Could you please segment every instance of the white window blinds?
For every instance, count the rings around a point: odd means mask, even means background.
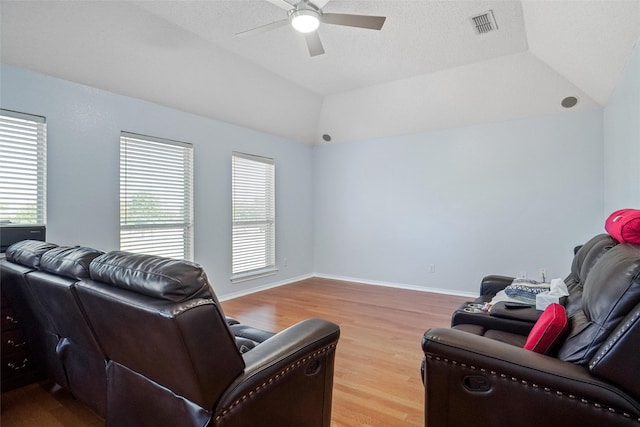
[[[33,224],[46,225],[46,118],[0,109],[0,224]]]
[[[234,152],[232,156],[232,217],[233,221],[232,242],[232,281],[239,281],[275,273],[275,167],[272,159]]]
[[[193,149],[191,144],[122,132],[120,139],[120,246],[121,250],[189,260],[193,260]]]

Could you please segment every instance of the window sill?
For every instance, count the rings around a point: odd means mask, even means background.
[[[269,276],[274,275],[278,272],[278,269],[274,267],[270,268],[254,271],[244,273],[240,273],[232,276],[230,280],[232,284],[233,283],[238,283],[255,279]]]

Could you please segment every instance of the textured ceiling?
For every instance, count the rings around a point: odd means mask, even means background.
[[[367,1],[329,1],[322,10],[333,13],[355,13],[388,17],[381,32],[333,25],[323,25],[318,30],[326,51],[325,55],[311,58],[308,54],[303,36],[288,26],[250,37],[235,37],[237,32],[286,18],[286,11],[264,0],[254,1],[196,2],[155,2],[138,3],[141,7],[194,33],[206,40],[252,61],[312,91],[325,95],[428,73],[527,50],[527,43],[520,3],[515,1],[487,2]],[[500,17],[500,31],[480,37],[475,34],[470,17],[491,9]]]
[[[387,16],[381,32],[324,24],[318,29],[326,54],[310,58],[303,37],[289,26],[246,37],[235,37],[238,32],[286,18],[286,11],[264,0],[200,1],[0,1],[0,53],[2,62],[281,136],[304,143],[322,143],[322,134],[330,134],[334,143],[560,113],[560,100],[569,95],[580,99],[574,110],[604,107],[640,35],[640,1],[591,1],[427,1],[360,1],[332,0],[323,7],[324,12]],[[499,30],[483,35],[475,34],[470,17],[492,10]]]

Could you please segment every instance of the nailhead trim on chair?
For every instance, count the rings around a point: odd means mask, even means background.
[[[543,387],[544,392],[550,393],[552,392],[559,397],[566,397],[573,400],[579,399],[582,404],[592,404],[595,408],[602,409],[606,408],[610,413],[620,415],[626,418],[631,418],[630,414],[601,404],[597,402],[589,402],[589,400],[583,398],[579,398],[574,395],[565,393],[558,390],[553,390],[547,387]],[[488,371],[484,368],[479,368],[473,365],[470,365],[438,356],[426,355],[427,359],[435,359],[435,360],[466,368],[473,370],[478,370],[483,373],[487,373]],[[540,385],[534,383],[530,383],[526,380],[521,380],[515,377],[502,373],[491,370],[489,373],[493,376],[498,376],[501,378],[509,378],[511,381],[519,383],[526,386],[530,385],[531,387],[536,389],[540,388]],[[640,424],[640,418],[635,420]]]
[[[608,342],[607,344],[603,346],[590,364],[589,367],[592,371],[597,364],[606,354],[613,346],[640,317],[640,311],[637,311],[632,318],[628,320]]]
[[[226,408],[222,410],[220,414],[216,416],[215,421],[218,422],[232,410],[268,387],[295,369],[315,358],[323,354],[336,348],[336,344],[331,344],[329,346],[315,352],[310,355],[291,364],[273,376],[263,382],[262,384],[251,390],[235,401]]]
[[[173,315],[178,315],[188,310],[198,306],[211,304],[215,304],[215,301],[212,299],[198,299],[193,301],[192,301],[185,305],[178,308],[173,311]]]

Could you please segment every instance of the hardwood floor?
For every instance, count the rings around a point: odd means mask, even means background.
[[[313,278],[223,302],[225,313],[247,324],[270,331],[279,331],[301,320],[312,317],[324,318],[340,325],[341,335],[336,352],[332,416],[332,427],[355,426],[423,426],[424,389],[420,380],[419,368],[422,357],[421,340],[423,334],[428,328],[440,326],[448,327],[452,311],[469,298],[360,284],[317,278]],[[1,422],[4,427],[50,426],[55,427],[103,426],[104,422],[67,394],[58,390],[51,391],[37,384],[6,393],[1,396]]]
[[[84,405],[76,400],[67,392],[62,390],[57,386],[51,386],[43,382],[42,384],[33,384],[1,394],[0,424],[5,427],[104,427],[104,421]]]

